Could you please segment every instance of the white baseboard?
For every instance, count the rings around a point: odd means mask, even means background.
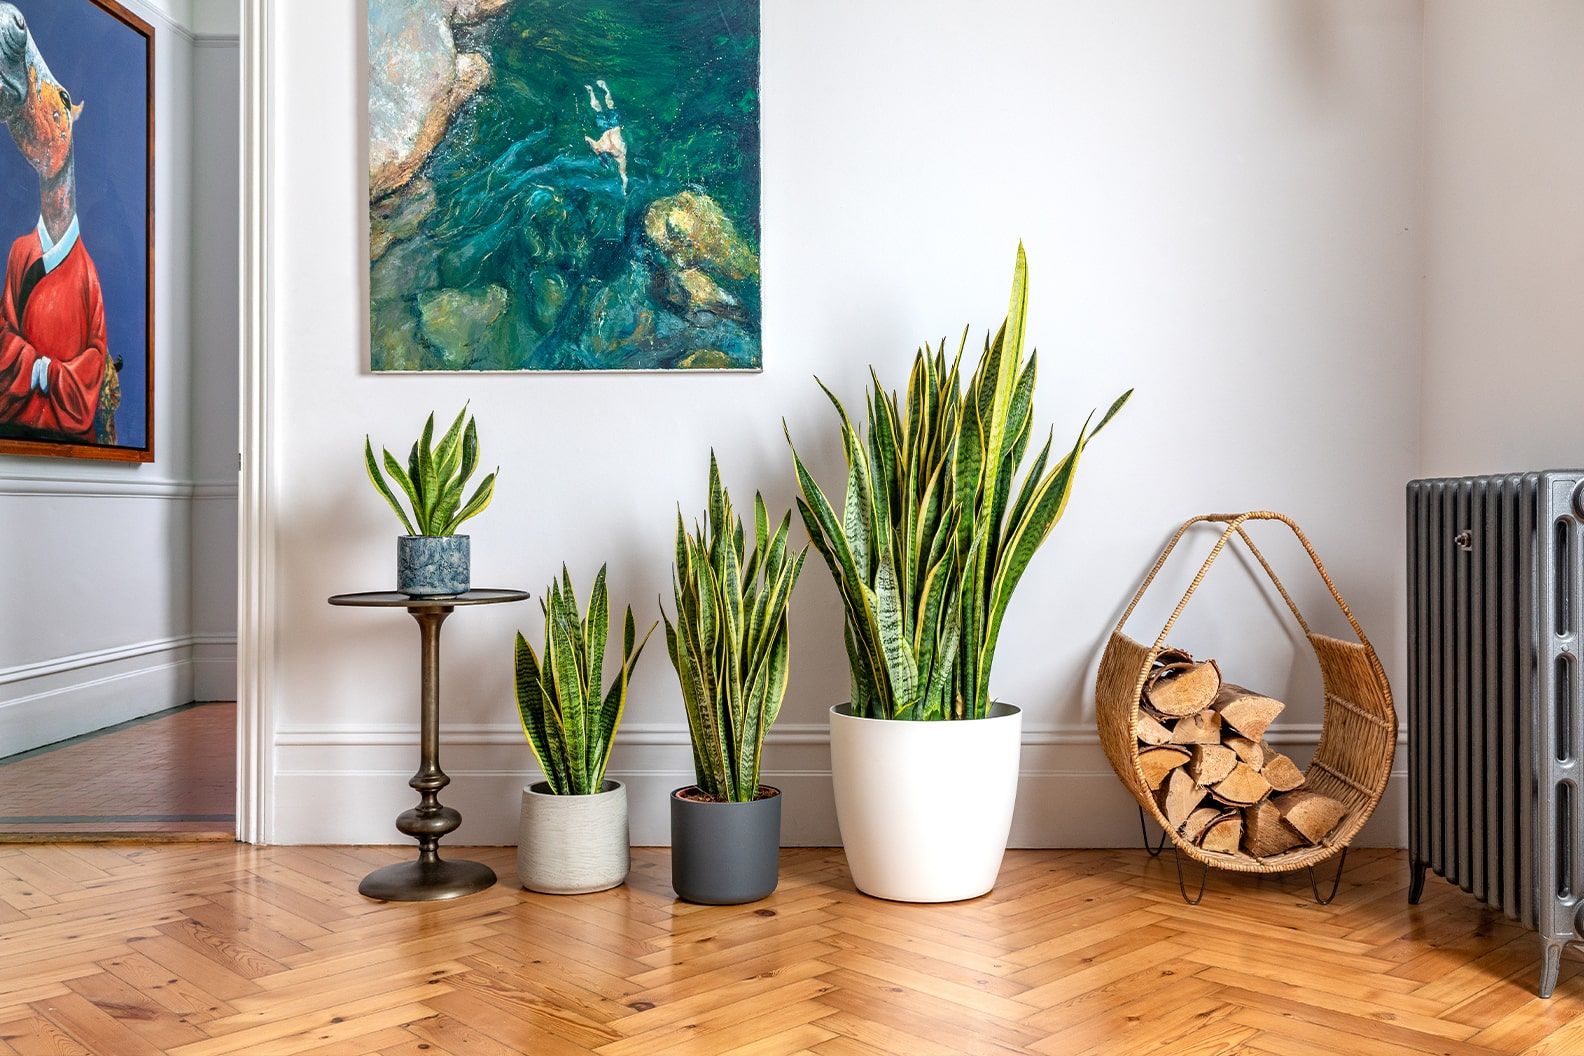
[[[276,737],[274,835],[276,843],[386,844],[406,841],[394,828],[395,815],[412,806],[416,795],[406,784],[417,765],[416,738],[409,729],[283,728]],[[1140,839],[1136,807],[1107,764],[1092,732],[1031,730],[1025,740],[1019,796],[1011,840],[1014,847],[1136,847]],[[476,727],[442,733],[442,766],[453,780],[440,799],[463,813],[463,826],[447,840],[457,845],[515,845],[522,788],[540,776],[519,730],[514,738],[493,727]],[[783,790],[783,843],[788,846],[839,845],[824,727],[777,730],[767,747],[764,780]],[[668,793],[693,781],[685,729],[639,727],[622,733],[609,775],[629,785],[630,836],[636,847],[669,844]],[[1396,772],[1384,802],[1361,834],[1360,846],[1403,846],[1406,841],[1406,779]],[[1301,741],[1292,750],[1303,762],[1317,738],[1317,730],[1305,749]]]
[[[234,636],[209,636],[195,641],[193,651],[193,699],[197,701],[233,701],[237,699],[237,679],[236,640]]]
[[[192,700],[192,665],[189,645],[165,655],[145,661],[131,669],[112,672],[0,701],[0,755],[12,755],[181,705]]]
[[[233,636],[187,635],[77,654],[46,661],[0,669],[0,757],[16,754],[201,699],[234,699],[235,642]],[[211,687],[226,684],[224,672],[228,663],[232,681],[223,695],[205,698],[196,692],[201,678]]]

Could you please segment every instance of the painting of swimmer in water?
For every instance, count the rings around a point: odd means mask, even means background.
[[[759,0],[369,0],[370,364],[373,371],[754,371],[762,368],[760,287]]]
[[[10,241],[0,302],[0,453],[133,461],[153,461],[152,221],[152,28],[111,0],[18,0],[0,3],[0,116],[12,146],[0,145],[0,234]]]

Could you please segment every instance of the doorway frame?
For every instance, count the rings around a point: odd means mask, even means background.
[[[238,527],[238,687],[236,835],[238,842],[268,844],[273,840],[274,772],[274,688],[276,585],[274,581],[278,495],[276,475],[272,273],[273,113],[270,101],[272,78],[272,5],[270,0],[242,0],[240,42],[241,70],[239,200],[240,247],[239,306],[240,391]]]

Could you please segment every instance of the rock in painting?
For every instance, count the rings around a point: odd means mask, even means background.
[[[370,0],[370,361],[373,370],[752,370],[760,368],[758,0]]]
[[[453,116],[489,79],[490,66],[482,54],[457,52],[453,34],[456,0],[373,0],[369,8],[369,54],[370,194],[373,201],[406,185],[443,137]]]
[[[508,303],[507,291],[498,286],[491,285],[479,290],[458,290],[448,289],[427,292],[418,298],[421,317],[420,332],[439,352],[453,369],[466,369],[473,350],[486,343],[489,330],[505,311]]]

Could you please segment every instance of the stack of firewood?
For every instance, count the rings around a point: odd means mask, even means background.
[[[1335,799],[1304,788],[1304,775],[1289,757],[1273,749],[1263,737],[1284,706],[1283,702],[1224,681],[1215,660],[1197,661],[1181,650],[1163,649],[1146,680],[1140,704],[1138,760],[1144,776],[1170,825],[1184,838],[1206,850],[1265,858],[1302,846],[1321,844],[1347,814],[1347,807]]]

